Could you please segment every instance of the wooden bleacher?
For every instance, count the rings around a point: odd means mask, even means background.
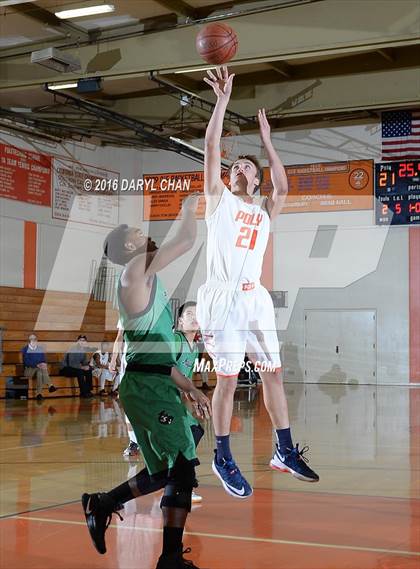
[[[39,342],[45,349],[50,375],[53,383],[58,388],[56,392],[51,393],[45,388],[43,392],[44,397],[52,398],[79,395],[77,379],[60,376],[59,372],[64,354],[80,333],[86,334],[89,346],[100,348],[100,342],[104,340],[112,342],[115,338],[118,312],[104,302],[92,300],[88,294],[38,290],[9,287],[0,287],[0,328],[3,328],[3,364],[0,376],[0,398],[5,398],[7,377],[20,377],[24,374],[20,351],[27,342],[29,333],[35,332]],[[82,324],[75,308],[78,304],[88,302]],[[34,377],[29,383],[28,398],[34,398],[36,381]],[[209,373],[209,385],[214,386],[216,382],[215,373]],[[194,374],[194,381],[198,387],[202,384],[200,374]],[[43,306],[44,296],[48,294],[48,302]],[[105,317],[107,308],[107,330],[105,324]]]
[[[60,376],[59,372],[64,354],[80,333],[86,334],[89,346],[100,348],[100,342],[104,340],[112,342],[115,338],[118,313],[104,302],[92,300],[89,295],[81,293],[55,292],[33,289],[24,289],[12,287],[0,287],[0,326],[3,330],[3,364],[0,376],[0,398],[5,398],[6,378],[23,376],[20,351],[27,342],[28,336],[31,332],[35,332],[41,345],[45,348],[50,375],[54,384],[58,388],[56,392],[50,393],[44,388],[44,397],[58,397],[78,395],[77,379]],[[28,398],[33,398],[35,394],[35,378],[29,382]],[[81,323],[79,306],[87,301],[87,306]],[[106,332],[105,319],[107,318],[108,329]],[[44,297],[49,300],[43,306]]]

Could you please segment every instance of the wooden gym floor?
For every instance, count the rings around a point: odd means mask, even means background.
[[[272,448],[271,430],[259,391],[238,390],[235,405],[232,444],[238,463],[255,488],[255,495],[247,501],[236,500],[225,493],[211,472],[212,436],[210,424],[200,446],[199,489],[204,503],[194,508],[188,522],[183,546],[192,548],[191,558],[203,569],[418,569],[420,565],[420,518],[419,495],[420,463],[420,390],[414,388],[361,386],[288,384],[287,388],[294,439],[310,446],[310,463],[321,475],[320,484],[307,484],[268,469]],[[69,398],[42,401],[0,401],[1,474],[0,519],[1,542],[0,567],[7,569],[154,569],[161,545],[159,495],[136,500],[126,505],[123,523],[115,518],[107,533],[108,554],[101,556],[93,549],[85,525],[79,501],[82,492],[108,489],[134,474],[143,462],[127,463],[121,454],[126,445],[125,425],[117,402]]]

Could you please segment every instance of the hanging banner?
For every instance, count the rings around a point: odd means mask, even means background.
[[[118,193],[109,190],[110,183],[115,179],[118,187],[119,173],[114,171],[96,167],[65,158],[53,158],[53,218],[94,225],[105,226],[114,226],[118,224]]]
[[[318,163],[285,167],[289,186],[289,192],[282,213],[368,210],[373,209],[373,160],[354,160],[354,161]],[[174,220],[179,213],[183,199],[191,193],[203,192],[204,182],[204,172],[185,172],[153,174],[143,176],[144,199],[143,219],[147,221],[154,220]],[[269,168],[264,168],[264,177],[261,189],[262,195],[269,195],[272,189]],[[198,218],[204,218],[205,200],[201,200],[198,209]],[[223,181],[227,184],[229,179],[228,172],[223,171]]]
[[[355,160],[343,162],[329,162],[290,166],[286,167],[289,191],[282,213],[320,212],[366,210],[373,210],[373,160]],[[267,195],[272,191],[272,187],[269,169],[264,168],[264,179],[261,189],[262,194]]]
[[[23,150],[11,145],[0,143],[0,197],[42,206],[51,206],[51,157],[46,155],[31,151]]]
[[[204,186],[204,172],[198,171],[196,172],[184,172],[144,175],[143,180],[144,195],[143,202],[143,217],[144,221],[155,220],[175,220],[181,209],[182,201],[189,195],[195,193],[202,193]],[[205,203],[204,199],[200,201],[196,216],[201,219],[204,218]]]

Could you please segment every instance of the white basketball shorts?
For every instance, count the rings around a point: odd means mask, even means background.
[[[218,375],[236,377],[242,367],[245,353],[254,364],[256,371],[263,372],[279,371],[281,364],[273,303],[268,291],[258,283],[251,283],[247,282],[235,285],[210,281],[200,287],[198,291],[197,304],[197,318],[202,334],[206,350],[213,359],[215,370]]]

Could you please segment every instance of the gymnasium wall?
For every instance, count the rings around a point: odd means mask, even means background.
[[[283,214],[273,223],[273,259],[273,290],[288,292],[288,306],[276,309],[277,328],[283,347],[283,361],[286,379],[290,381],[311,381],[305,375],[305,310],[364,310],[376,312],[375,375],[367,381],[384,384],[409,382],[409,264],[408,227],[379,227],[375,225],[373,211],[350,211],[343,212]],[[306,129],[274,134],[275,145],[286,165],[331,161],[366,159],[380,160],[380,125],[370,123],[343,127]],[[205,252],[203,248],[192,282],[180,279],[196,253],[197,248],[163,276],[173,292],[175,288],[181,298],[194,298],[198,287],[205,279]],[[145,161],[148,167],[147,173],[194,170],[178,157],[164,153],[150,155]],[[233,154],[255,154],[265,162],[258,136],[251,135],[234,139]],[[170,222],[154,222],[153,232],[158,236],[164,235]],[[314,256],[314,244],[320,233],[324,235],[319,249]],[[205,228],[201,222],[198,241],[205,244]]]
[[[283,346],[285,373],[289,381],[303,381],[304,360],[305,310],[357,309],[377,310],[377,383],[409,382],[408,354],[409,338],[408,299],[408,230],[404,227],[375,227],[372,210],[345,212],[283,214],[273,224],[273,258],[266,261],[273,266],[273,290],[288,291],[288,306],[276,310],[277,326]],[[0,285],[23,286],[24,221],[37,222],[37,287],[64,290],[87,291],[92,260],[100,261],[102,240],[110,228],[52,219],[51,209],[2,199]],[[368,123],[330,128],[318,128],[274,133],[274,143],[286,165],[357,159],[380,159],[380,139],[379,124]],[[84,163],[118,170],[120,177],[137,178],[143,174],[200,170],[200,164],[172,153],[95,147],[76,143],[54,147],[39,142],[33,143],[0,133],[0,141],[23,148],[72,157]],[[171,295],[183,300],[196,297],[197,290],[206,278],[205,255],[206,227],[200,220],[195,248],[161,274]],[[159,243],[176,230],[176,223],[168,221],[143,222],[142,198],[137,195],[120,196],[118,222],[136,225],[139,221]],[[233,138],[230,142],[233,154],[250,153],[264,159],[258,135]],[[314,255],[314,242],[320,237],[321,249]]]
[[[99,211],[97,224],[74,221],[80,218],[79,204],[74,201],[67,221],[53,217],[53,208],[0,198],[0,228],[0,286],[24,286],[25,265],[24,248],[24,228],[27,221],[36,222],[36,288],[87,292],[90,269],[93,260],[100,261],[103,239],[112,227],[101,220]],[[91,144],[75,143],[61,145],[19,137],[0,131],[0,143],[14,146],[18,148],[74,160],[83,164],[117,171],[122,176],[130,178],[142,176],[142,154],[135,150],[106,147],[101,148]],[[122,195],[117,203],[114,219],[118,223],[121,218],[127,223],[136,224],[140,216],[141,200],[138,196],[130,196],[129,200]]]

